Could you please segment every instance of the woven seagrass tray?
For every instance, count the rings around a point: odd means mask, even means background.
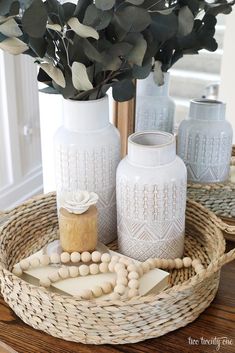
[[[207,184],[200,184],[188,183],[188,197],[193,200],[201,204],[216,214],[223,222],[221,225],[222,229],[223,229],[225,238],[229,240],[235,241],[235,183],[232,179],[231,176],[229,181],[223,183]],[[234,145],[232,150],[231,167],[231,173],[232,175],[232,170],[235,166],[235,147]],[[234,175],[233,178],[234,181]]]
[[[170,288],[158,294],[112,302],[103,300],[81,301],[77,298],[50,292],[43,288],[32,285],[13,275],[11,271],[15,263],[39,250],[48,243],[56,239],[58,235],[58,227],[55,194],[50,194],[35,198],[9,212],[2,223],[0,229],[0,270],[1,292],[6,302],[24,322],[35,328],[62,339],[90,344],[117,344],[132,343],[163,335],[186,325],[195,320],[210,304],[214,298],[218,289],[221,267],[235,258],[235,249],[224,255],[225,243],[221,229],[221,220],[202,206],[192,201],[188,201],[186,215],[185,255],[194,259],[199,257],[206,270],[197,275],[191,267],[170,271]]]

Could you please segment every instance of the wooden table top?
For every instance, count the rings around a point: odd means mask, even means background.
[[[209,308],[194,322],[185,327],[164,336],[135,344],[113,346],[109,345],[97,346],[86,345],[69,342],[58,339],[36,330],[24,324],[4,302],[0,297],[0,341],[4,342],[19,353],[121,353],[145,353],[149,352],[160,353],[187,353],[196,352],[205,353],[210,352],[235,353],[235,261],[224,267],[221,274],[221,278],[219,290],[215,299]],[[218,346],[218,340],[224,337],[224,341]],[[233,248],[235,244],[229,243],[228,249]],[[0,345],[0,353],[5,352]]]

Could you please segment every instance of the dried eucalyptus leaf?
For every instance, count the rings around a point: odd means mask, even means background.
[[[42,69],[46,72],[48,76],[52,78],[57,84],[63,88],[65,88],[66,84],[64,75],[62,71],[58,68],[56,67],[52,64],[48,63],[43,63],[45,64],[40,64],[41,69]]]
[[[8,20],[7,21],[0,25],[0,32],[6,36],[9,37],[18,37],[22,35],[23,34],[16,21],[12,18]]]
[[[124,80],[113,83],[112,88],[113,88],[112,91],[113,97],[115,101],[122,102],[127,101],[133,98],[135,93],[135,87],[132,81],[128,79],[124,79]]]
[[[178,35],[185,36],[189,34],[192,30],[194,26],[194,18],[193,14],[189,8],[188,6],[184,6],[179,10],[178,21]]]
[[[1,0],[0,3],[0,15],[2,16],[7,15],[10,11],[10,9],[14,0]]]
[[[48,17],[46,9],[44,3],[40,0],[34,0],[31,5],[24,13],[22,19],[22,23],[23,29],[26,33],[32,37],[39,38],[43,36],[45,34]]]
[[[8,38],[0,42],[0,48],[5,51],[13,55],[18,55],[23,53],[28,50],[28,46],[22,41],[17,38],[13,37],[12,38]]]
[[[143,4],[145,0],[125,0],[125,2],[130,3],[137,6]]]
[[[46,38],[33,38],[29,37],[29,39],[28,43],[29,47],[33,50],[38,57],[43,58],[45,55],[48,50],[48,54],[49,52],[49,46],[52,41],[49,42],[49,43],[44,39]],[[51,52],[50,55],[52,57],[54,57],[54,55],[51,55]]]
[[[101,63],[102,61],[102,54],[88,41],[90,40],[84,39],[82,43],[84,51],[84,52],[88,58],[92,61],[95,61]]]
[[[14,1],[11,5],[9,13],[10,16],[15,16],[19,14],[20,6],[20,5],[19,1]]]
[[[133,47],[130,43],[123,42],[121,43],[117,43],[112,46],[108,49],[103,52],[103,58],[102,62],[105,69],[106,70],[110,70],[114,71],[119,69],[122,63],[122,59],[124,60],[130,52],[131,51]]]
[[[116,0],[95,0],[95,6],[99,9],[103,10],[103,11],[112,9],[114,5]]]
[[[123,8],[122,8],[116,12],[115,17],[115,18],[120,26],[122,28],[127,32],[141,32],[150,25],[152,21],[150,15],[146,9],[141,8],[133,6],[127,6]]]
[[[146,52],[147,47],[147,43],[142,34],[138,33],[130,33],[126,38],[127,41],[133,45],[133,48],[128,55],[127,58],[130,63],[135,64],[139,66],[141,66],[143,62],[144,57]]]
[[[87,67],[83,64],[78,62],[74,62],[72,66],[72,81],[75,88],[79,91],[85,91],[89,90],[93,88],[93,86],[89,79],[86,68]]]
[[[112,17],[112,12],[110,11],[103,11],[99,9],[93,4],[89,6],[88,6],[87,10],[86,10],[83,22],[84,24],[92,27],[96,29],[96,30],[100,30],[104,29],[110,24]]]
[[[178,28],[178,19],[176,15],[177,14],[172,13],[168,15],[164,15],[157,13],[153,13],[155,14],[151,14],[152,19],[152,23],[151,24],[150,29],[154,38],[157,42],[164,42],[173,37],[177,34]]]
[[[164,83],[164,75],[162,71],[162,63],[160,61],[156,61],[154,67],[154,77],[153,75],[155,83],[159,86],[162,86]]]
[[[46,28],[54,31],[61,32],[62,30],[61,26],[58,24],[47,24]]]
[[[39,89],[39,92],[49,94],[59,94],[59,92],[53,87],[49,86],[41,89]]]
[[[91,37],[98,40],[99,39],[99,35],[97,31],[93,28],[89,26],[81,24],[77,18],[73,17],[68,22],[68,24],[74,32],[78,35],[83,38],[86,38]]]
[[[133,78],[138,79],[144,79],[148,77],[152,69],[152,63],[149,63],[144,66],[142,66],[134,65],[132,71]]]

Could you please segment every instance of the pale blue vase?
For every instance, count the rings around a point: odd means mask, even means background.
[[[225,120],[226,105],[219,101],[213,100],[201,99],[199,100],[192,100],[190,106],[189,118],[180,124],[178,134],[178,144],[177,153],[184,161],[187,167],[188,181],[198,183],[213,183],[226,181],[229,177],[231,152],[232,148],[233,131],[230,123]]]

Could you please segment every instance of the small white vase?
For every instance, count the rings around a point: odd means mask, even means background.
[[[231,124],[225,120],[225,114],[226,106],[224,103],[213,100],[201,99],[191,101],[190,108],[189,119],[182,122],[179,127],[177,145],[177,153],[184,161],[187,167],[188,176],[188,180],[192,182],[207,183],[222,182],[227,180],[229,176],[233,134]]]
[[[64,124],[57,132],[55,138],[56,172],[56,176],[58,203],[62,192],[67,191],[85,190],[97,193],[99,197],[97,207],[99,212],[98,227],[98,232],[99,240],[106,244],[110,242],[116,238],[116,169],[120,160],[120,136],[118,131],[109,121],[109,111],[108,96],[101,99],[92,101],[80,101],[64,100]]]
[[[119,250],[124,254],[139,260],[143,261],[150,257],[172,258],[181,257],[183,253],[184,245],[185,216],[186,198],[186,168],[183,162],[176,154],[175,137],[171,134],[163,132],[144,132],[142,133],[136,133],[130,136],[128,142],[128,155],[120,162],[117,172],[117,203],[118,225],[118,236]]]
[[[136,131],[163,131],[172,133],[174,128],[174,124],[175,104],[173,100],[169,97],[169,83],[170,77],[169,73],[164,73],[164,83],[161,87],[157,85],[154,80],[154,74],[152,71],[149,76],[145,79],[141,80],[137,80],[136,107]]]

